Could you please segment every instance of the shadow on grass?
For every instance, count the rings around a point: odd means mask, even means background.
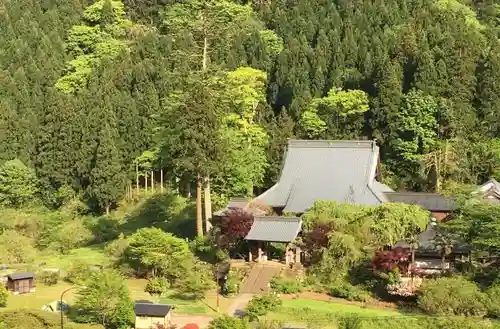
[[[132,234],[139,229],[145,227],[157,227],[167,232],[170,232],[178,237],[185,238],[194,238],[196,232],[195,209],[195,203],[190,200],[170,192],[153,195],[139,203],[130,214],[126,214],[124,218],[116,218],[108,216],[101,216],[92,221],[90,227],[96,239],[91,243],[94,244],[114,240],[122,233],[126,235]]]

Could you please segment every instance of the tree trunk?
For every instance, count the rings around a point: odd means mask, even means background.
[[[211,223],[210,221],[212,217],[211,198],[210,184],[210,180],[209,176],[208,176],[205,181],[204,199],[205,203],[205,220],[206,232],[208,233],[211,227]]]
[[[415,268],[415,247],[412,246],[411,251],[411,272],[414,272]]]
[[[148,190],[148,175],[146,170],[144,174],[145,180],[145,191],[147,194]]]
[[[154,172],[155,171],[151,170],[151,192],[154,193]]]
[[[444,252],[442,255],[441,263],[442,269],[442,273],[446,272],[445,271],[446,255]]]
[[[212,217],[211,195],[210,178],[208,175],[205,179],[206,184],[204,192],[205,210],[205,217],[206,231],[208,232],[211,227],[210,221]],[[208,59],[208,40],[206,36],[204,39],[202,66],[204,73],[207,69]]]
[[[202,62],[203,71],[206,71],[207,67],[208,59],[208,40],[206,36],[204,39],[203,53],[203,57]]]
[[[164,168],[160,169],[160,190],[162,194],[164,190],[163,173],[163,169]]]
[[[106,214],[107,215],[109,215],[110,211],[110,206],[108,202],[105,206]]]
[[[197,176],[196,187],[197,185],[196,194],[196,225],[197,235],[200,237],[204,236],[203,235],[203,231],[202,200],[202,189],[203,181],[202,177],[199,175]]]
[[[138,197],[139,193],[139,170],[137,162],[136,164],[136,194]]]

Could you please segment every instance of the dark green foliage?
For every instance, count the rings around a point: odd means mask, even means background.
[[[364,302],[368,300],[369,296],[367,292],[360,288],[356,286],[351,285],[347,283],[343,283],[333,286],[330,290],[330,294],[334,297],[343,298],[352,301]]]
[[[54,195],[61,186],[70,186],[96,213],[112,209],[125,194],[125,187],[135,179],[134,160],[145,151],[161,147],[162,151],[154,169],[164,169],[166,181],[172,183],[181,177],[188,181],[198,174],[212,173],[214,193],[249,193],[253,188],[272,186],[277,179],[286,139],[295,136],[305,138],[301,120],[313,107],[326,129],[313,138],[377,138],[382,148],[382,161],[393,174],[396,187],[420,190],[438,190],[452,182],[476,184],[500,174],[495,165],[499,117],[497,76],[499,71],[497,13],[494,4],[477,1],[469,3],[393,0],[377,3],[361,0],[354,4],[330,0],[252,1],[253,9],[216,1],[205,6],[199,1],[182,2],[174,1],[124,1],[123,13],[120,1],[102,0],[83,15],[88,1],[28,0],[22,4],[7,2],[0,13],[0,44],[4,45],[0,60],[0,163],[17,158],[34,171],[42,185],[43,202],[54,208],[61,205]],[[262,89],[267,91],[251,124],[267,128],[267,167],[261,153],[254,161],[238,155],[238,168],[230,167],[234,161],[219,162],[230,153],[220,139],[220,129],[228,104],[218,83],[219,74],[245,66],[264,70],[268,78]],[[367,95],[367,109],[344,115],[345,104],[317,102],[329,98],[328,92],[339,88],[347,92],[360,91]],[[444,169],[428,163],[446,143],[451,144]],[[54,87],[59,80],[70,75],[79,85],[64,94]],[[208,42],[206,71],[201,74],[204,36]],[[259,171],[241,169],[247,162],[258,165]],[[243,181],[240,176],[254,181]]]
[[[35,329],[55,329],[60,328],[60,318],[59,314],[40,310],[22,309],[17,310],[10,310],[1,312],[0,317],[0,323],[4,323],[5,328],[20,329],[24,329],[28,328]],[[104,329],[104,326],[97,324],[79,324],[70,322],[65,319],[64,328],[73,329]]]
[[[461,277],[455,277],[447,278],[446,277],[424,282],[420,289],[418,300],[418,304],[421,309],[427,313],[438,315],[484,315],[486,312],[486,306],[487,298],[480,290],[478,286],[473,282]]]
[[[265,294],[267,295],[256,296],[249,302],[245,310],[245,315],[252,321],[257,320],[259,316],[263,316],[270,312],[274,311],[279,308],[282,304],[280,298],[273,294]]]

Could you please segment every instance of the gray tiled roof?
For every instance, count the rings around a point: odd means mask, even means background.
[[[20,273],[16,273],[10,274],[7,276],[10,280],[16,280],[31,279],[35,277],[35,273],[31,272],[24,272]]]
[[[390,202],[402,203],[418,205],[427,210],[432,211],[452,211],[454,206],[454,200],[453,198],[434,193],[408,192],[384,192]]]
[[[288,217],[271,216],[267,217],[255,217],[251,228],[245,239],[248,240],[252,240],[276,242],[290,242],[294,240],[300,231],[302,223],[301,219],[297,217]]]
[[[174,307],[172,305],[164,304],[142,303],[135,303],[134,308],[134,313],[138,316],[156,316],[163,317],[167,315]]]
[[[380,150],[374,141],[333,141],[289,140],[288,149],[285,155],[284,163],[278,183],[261,195],[257,199],[273,207],[283,207],[285,212],[303,213],[319,200],[345,202],[349,202],[357,204],[376,205],[387,200],[382,192],[391,189],[375,181],[375,174]]]
[[[426,230],[419,234],[418,239],[418,245],[417,250],[416,248],[417,253],[435,253],[439,251],[435,241],[436,237],[436,230],[429,224]],[[461,242],[455,242],[451,252],[456,253],[463,253],[467,252],[469,248],[465,244]],[[405,241],[400,241],[395,244],[394,248],[395,247],[406,248],[410,249],[410,245]]]

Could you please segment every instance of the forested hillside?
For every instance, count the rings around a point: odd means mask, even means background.
[[[499,5],[489,2],[383,0],[257,0],[251,1],[202,0],[99,0],[93,1],[69,0],[0,0],[0,157],[3,179],[16,172],[27,180],[33,172],[42,185],[33,186],[46,203],[58,207],[58,196],[69,189],[82,197],[97,212],[114,206],[137,182],[138,171],[142,187],[151,176],[183,187],[210,176],[214,196],[251,195],[256,188],[268,187],[276,180],[287,137],[326,139],[376,139],[381,146],[385,181],[395,188],[422,191],[443,191],[456,183],[476,184],[500,173],[500,45],[498,38]],[[18,206],[23,202],[2,197],[3,204]]]

